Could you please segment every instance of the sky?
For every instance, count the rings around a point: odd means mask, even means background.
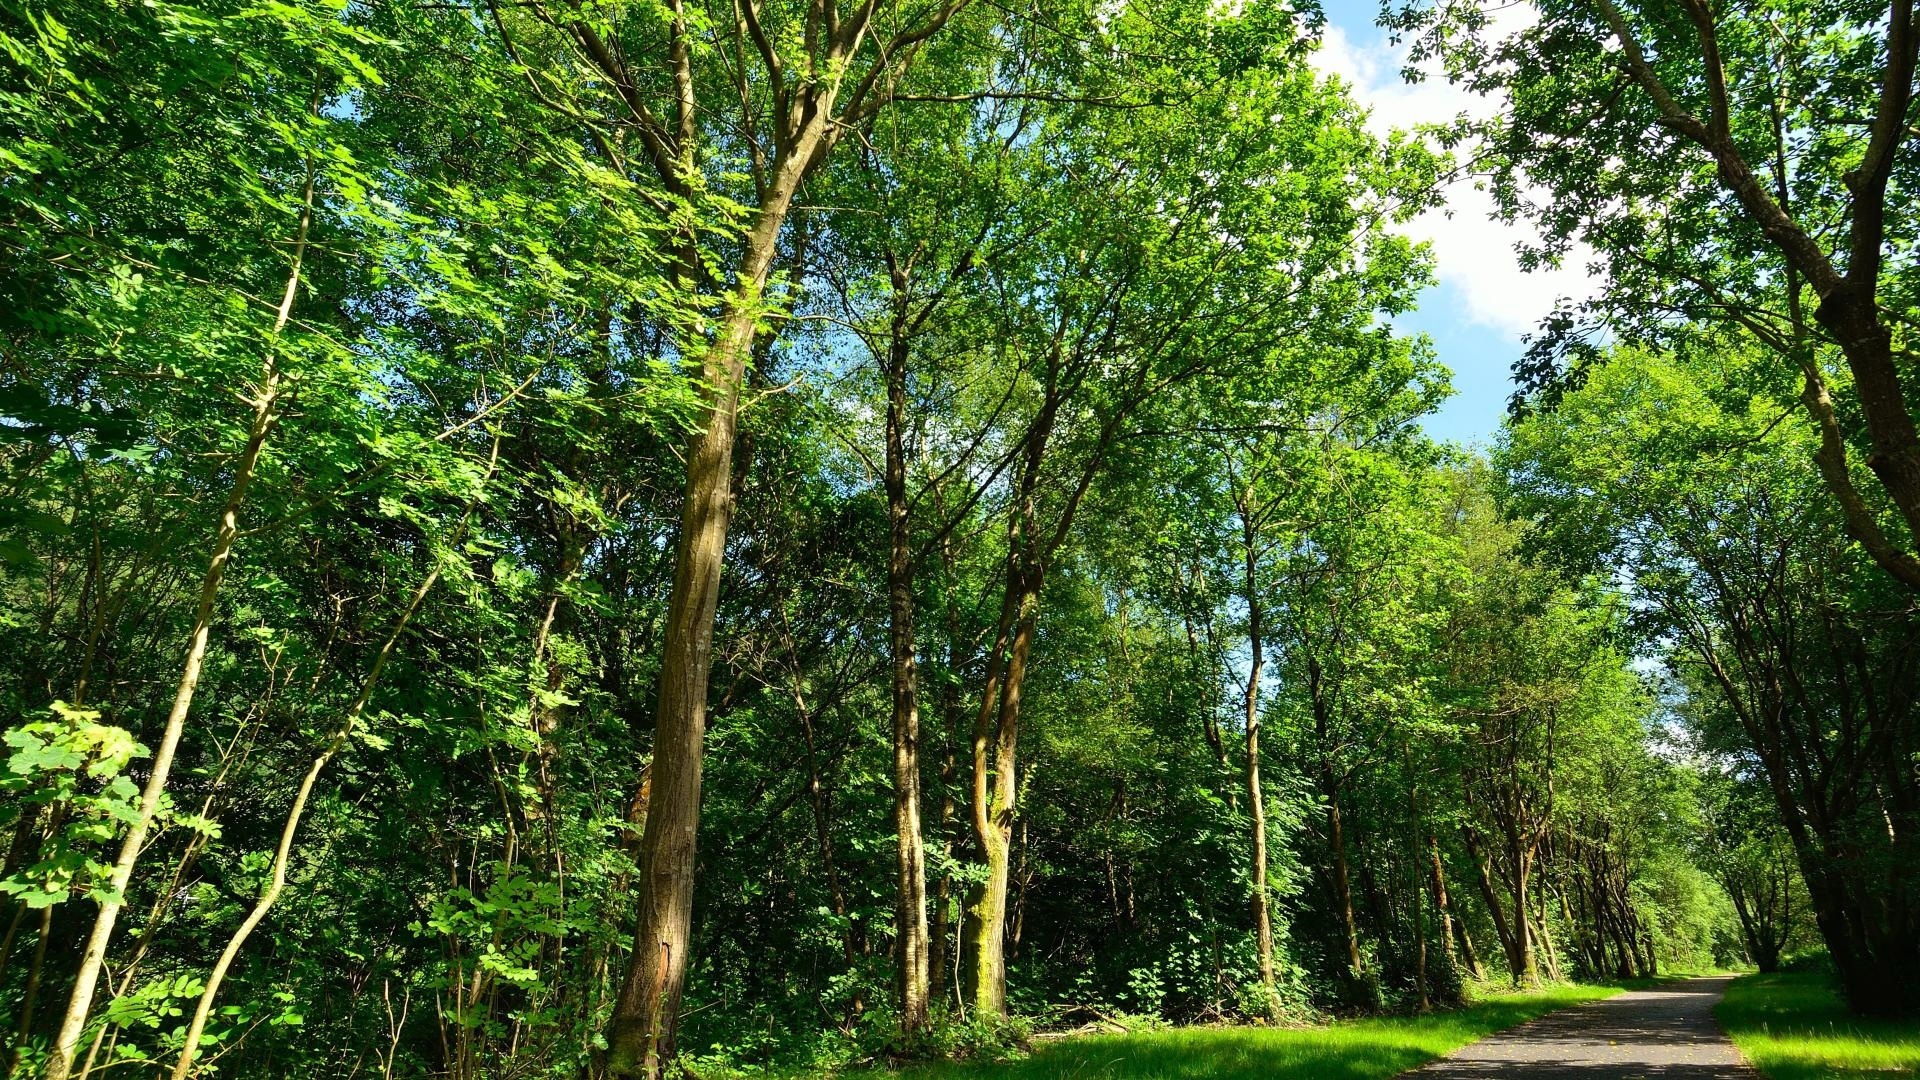
[[[1428,212],[1402,228],[1409,236],[1432,243],[1437,282],[1421,296],[1418,310],[1395,321],[1402,330],[1428,334],[1441,362],[1452,370],[1455,394],[1423,426],[1435,438],[1482,446],[1491,445],[1512,390],[1511,367],[1523,349],[1522,338],[1560,299],[1590,296],[1583,251],[1576,249],[1557,270],[1533,273],[1521,271],[1513,248],[1534,235],[1530,227],[1490,221],[1493,200],[1468,177],[1454,181],[1445,192],[1446,210]],[[1406,48],[1390,46],[1385,32],[1375,24],[1379,0],[1323,0],[1328,22],[1315,65],[1346,83],[1357,100],[1370,110],[1369,126],[1379,134],[1429,121],[1445,121],[1463,112],[1482,117],[1497,109],[1499,102],[1469,94],[1436,77],[1411,85],[1400,77]],[[1530,5],[1514,4],[1496,19],[1513,23],[1532,17]]]

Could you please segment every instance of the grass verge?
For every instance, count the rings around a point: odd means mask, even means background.
[[[909,1080],[1256,1080],[1384,1080],[1478,1039],[1556,1009],[1617,994],[1619,987],[1563,986],[1540,991],[1492,996],[1463,1009],[1423,1016],[1359,1020],[1301,1029],[1252,1028],[1189,1028],[1070,1039],[1044,1046],[1027,1058],[1007,1063],[955,1063],[917,1067],[895,1075]]]
[[[1745,976],[1733,982],[1715,1011],[1717,1018],[1748,1059],[1771,1080],[1839,1080],[1843,1078],[1872,1078],[1876,1080],[1920,1076],[1920,1022],[1866,1020],[1849,1013],[1827,974],[1818,971]]]

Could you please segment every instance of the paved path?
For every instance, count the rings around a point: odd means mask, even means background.
[[[1416,1080],[1484,1080],[1490,1076],[1518,1080],[1760,1080],[1719,1027],[1711,1012],[1731,978],[1698,978],[1649,990],[1631,991],[1607,999],[1561,1010],[1468,1046],[1407,1076]]]

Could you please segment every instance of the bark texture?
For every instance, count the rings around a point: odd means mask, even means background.
[[[656,1076],[673,1050],[689,945],[713,626],[733,502],[732,473],[740,394],[759,316],[758,301],[774,258],[777,239],[800,176],[790,162],[749,233],[740,271],[741,290],[703,367],[709,395],[704,427],[688,447],[686,487],[664,637],[659,702],[650,772],[651,794],[639,861],[636,943],[608,1031],[608,1065],[612,1077]]]

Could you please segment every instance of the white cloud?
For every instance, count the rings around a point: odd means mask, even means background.
[[[1526,223],[1508,225],[1493,219],[1494,201],[1469,175],[1452,181],[1445,190],[1445,208],[1428,211],[1402,228],[1409,237],[1431,242],[1438,277],[1465,298],[1467,319],[1515,336],[1533,329],[1561,298],[1585,299],[1596,289],[1585,268],[1592,253],[1576,243],[1559,268],[1528,273],[1519,266],[1515,245],[1538,240],[1538,233]],[[1370,113],[1368,127],[1381,136],[1421,124],[1448,121],[1463,113],[1476,118],[1491,115],[1502,103],[1455,87],[1437,73],[1420,83],[1408,84],[1402,77],[1406,47],[1357,45],[1340,26],[1328,25],[1313,63],[1325,74],[1338,77]],[[1521,28],[1535,16],[1531,5],[1513,4],[1495,16],[1495,31],[1510,32]]]

